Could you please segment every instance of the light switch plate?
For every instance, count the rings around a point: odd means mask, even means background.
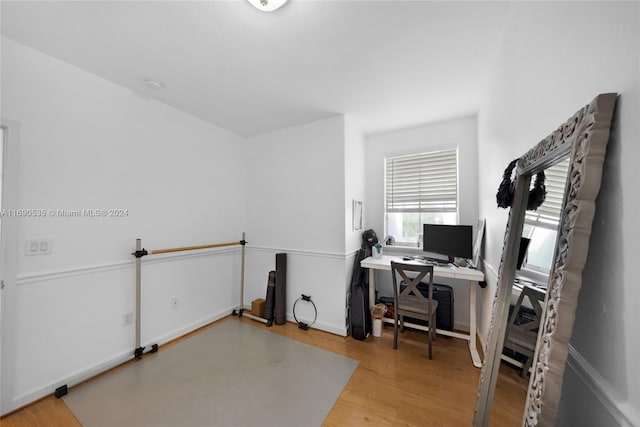
[[[34,255],[44,255],[51,254],[52,248],[52,239],[40,238],[31,238],[25,240],[25,255],[29,256]]]

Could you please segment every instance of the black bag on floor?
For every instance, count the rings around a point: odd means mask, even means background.
[[[454,305],[453,290],[451,286],[439,284],[433,284],[433,299],[438,301],[438,306],[436,312],[436,328],[444,330],[453,331],[454,319]],[[422,294],[423,296],[428,297],[428,284],[424,283],[418,284],[418,289]],[[405,322],[415,323],[418,324],[425,325],[429,322],[411,318],[405,316]],[[402,283],[400,285],[400,290],[403,290],[407,286]]]

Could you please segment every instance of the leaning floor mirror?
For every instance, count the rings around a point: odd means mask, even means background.
[[[577,112],[565,123],[517,160],[514,181],[510,194],[510,207],[487,341],[484,354],[485,358],[481,372],[473,426],[488,426],[490,413],[500,366],[519,249],[527,208],[535,194],[531,187],[532,177],[565,159],[570,158],[556,241],[533,359],[522,423],[523,426],[549,426],[554,424],[561,392],[569,341],[572,333],[579,293],[582,283],[582,272],[587,257],[596,198],[600,188],[602,170],[616,99],[616,93],[600,94],[589,104]]]

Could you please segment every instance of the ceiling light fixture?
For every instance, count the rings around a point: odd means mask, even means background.
[[[262,11],[269,12],[273,11],[283,6],[288,0],[248,0],[253,6]]]

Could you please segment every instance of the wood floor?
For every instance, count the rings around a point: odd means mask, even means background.
[[[315,330],[303,331],[293,323],[268,328],[264,325],[246,318],[229,317],[220,321],[242,321],[284,336],[358,360],[359,365],[325,420],[323,426],[471,426],[480,371],[472,365],[466,342],[462,340],[438,336],[433,345],[433,361],[427,358],[427,338],[424,333],[407,330],[399,337],[398,350],[392,350],[393,330],[390,325],[386,325],[380,338],[370,337],[364,342]],[[491,426],[520,426],[528,380],[519,378],[518,371],[504,364],[500,371],[491,418]],[[63,401],[50,396],[0,419],[1,427],[61,426],[70,427],[81,426]],[[180,343],[180,339],[161,348]],[[321,387],[321,384],[310,384],[309,387]],[[215,327],[216,323],[206,327]],[[140,361],[128,363],[145,363]]]

